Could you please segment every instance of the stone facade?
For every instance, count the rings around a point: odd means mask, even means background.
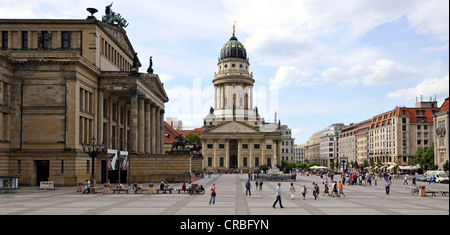
[[[434,138],[434,146],[435,164],[439,167],[438,170],[444,170],[444,164],[449,161],[449,141],[450,143],[449,134],[449,126],[450,122],[449,121],[450,117],[449,104],[449,97],[444,102],[440,109],[433,116],[434,128],[435,130],[433,138]]]
[[[281,163],[281,136],[280,123],[266,123],[263,118],[259,115],[257,107],[253,107],[253,87],[254,83],[253,74],[249,72],[250,63],[247,57],[245,46],[241,44],[233,34],[229,41],[222,47],[218,65],[218,71],[213,80],[215,92],[214,98],[214,105],[205,119],[202,133],[203,147],[202,151],[204,159],[202,164],[206,170],[217,171],[241,170],[245,172],[256,170],[260,166],[264,164],[271,166]]]
[[[143,165],[153,165],[138,159],[164,152],[164,104],[169,101],[158,75],[137,72],[141,65],[124,29],[120,26],[107,24],[96,20],[30,20],[0,19],[1,42],[0,57],[0,175],[10,175],[19,176],[21,185],[36,185],[42,180],[55,181],[55,185],[74,185],[79,182],[83,182],[91,176],[91,158],[82,151],[82,143],[87,142],[94,137],[108,149],[128,150],[130,157],[130,169],[137,169],[129,172],[131,179],[146,179],[145,172],[138,170]],[[104,181],[104,174],[106,167],[106,157],[103,153],[94,162],[97,182]]]

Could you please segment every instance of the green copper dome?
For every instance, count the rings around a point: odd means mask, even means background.
[[[247,60],[247,53],[245,48],[243,44],[239,42],[237,38],[233,35],[227,43],[222,47],[220,56],[219,60],[222,60],[228,58],[239,58]]]

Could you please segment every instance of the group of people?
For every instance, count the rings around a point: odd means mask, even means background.
[[[141,183],[135,183],[133,186],[133,190],[135,194],[139,193],[143,193],[143,187]]]

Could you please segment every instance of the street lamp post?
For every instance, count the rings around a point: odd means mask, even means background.
[[[92,168],[91,173],[91,183],[92,181],[94,186],[95,184],[95,174],[94,170],[95,168],[94,164],[94,160],[99,154],[103,152],[104,148],[104,144],[100,144],[96,142],[96,138],[94,137],[93,136],[90,143],[88,143],[84,142],[82,145],[83,151],[89,155],[92,159],[92,165],[91,163]]]

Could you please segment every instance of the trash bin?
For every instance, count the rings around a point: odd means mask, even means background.
[[[424,197],[426,196],[425,190],[425,186],[424,185],[420,185],[422,186],[419,186],[419,191],[418,195]]]

